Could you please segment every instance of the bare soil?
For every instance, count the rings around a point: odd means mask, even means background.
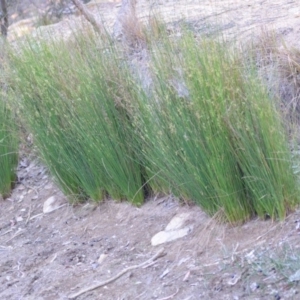
[[[65,299],[83,289],[110,279],[126,268],[142,264],[163,248],[163,254],[147,264],[127,271],[117,279],[107,283],[103,286],[78,296],[77,299],[127,299],[161,300],[174,299],[192,300],[201,299],[300,299],[300,271],[300,223],[300,211],[293,212],[284,222],[263,221],[256,219],[237,227],[218,223],[217,219],[211,219],[196,206],[187,206],[171,196],[157,195],[139,209],[127,203],[119,203],[109,200],[99,204],[91,202],[73,206],[57,188],[47,170],[33,155],[23,154],[18,167],[18,181],[10,197],[1,203],[0,224],[0,299]],[[251,34],[259,34],[262,28],[272,29],[285,38],[287,44],[300,48],[300,7],[298,1],[279,0],[275,1],[220,1],[178,1],[156,1],[150,8],[150,1],[138,1],[138,15],[143,20],[154,8],[159,9],[161,16],[174,23],[183,17],[199,30],[217,28],[232,36],[245,39]],[[165,228],[173,217],[184,212],[190,214],[187,222],[193,229],[186,237],[155,247],[151,246],[151,237]],[[120,7],[115,3],[101,3],[90,7],[97,16],[100,10],[112,22]],[[48,197],[54,197],[58,208],[50,213],[43,213],[43,206]],[[65,20],[58,24],[47,26],[57,33],[65,31]],[[72,20],[80,20],[78,16]]]

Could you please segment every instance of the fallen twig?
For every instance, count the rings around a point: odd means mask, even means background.
[[[15,238],[20,235],[24,233],[26,231],[23,229],[19,229],[12,237],[5,241],[5,243],[7,243]]]
[[[256,242],[257,241],[262,238],[262,237],[266,235],[278,227],[278,225],[281,225],[279,224],[278,224],[274,226],[270,229],[258,237],[256,238]]]
[[[9,229],[9,230],[1,234],[0,235],[1,236],[5,235],[10,232],[12,232],[12,229]]]
[[[7,246],[0,245],[0,251],[7,251],[12,249],[12,247],[10,246],[7,247]]]
[[[78,0],[72,0],[72,1],[74,4],[86,19],[89,23],[90,22],[96,32],[101,35],[103,34],[103,30],[102,26],[98,23],[90,11],[86,8],[84,4]]]
[[[26,220],[25,225],[27,225],[30,219],[32,210],[32,203],[30,203],[30,206],[28,211],[28,215]]]
[[[40,213],[31,217],[30,218],[29,220],[32,220],[40,216],[43,216],[44,214],[45,213]]]
[[[70,299],[74,299],[81,295],[85,293],[93,290],[106,285],[113,282],[126,273],[131,270],[139,268],[142,268],[150,263],[163,256],[164,256],[164,248],[161,248],[155,255],[146,261],[138,265],[131,266],[124,269],[115,276],[110,279],[107,280],[81,290],[76,293],[72,294],[67,297]]]

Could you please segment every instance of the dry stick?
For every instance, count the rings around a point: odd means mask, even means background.
[[[148,264],[165,255],[163,251],[164,251],[164,248],[161,248],[155,255],[146,261],[138,265],[131,266],[124,269],[111,279],[104,281],[89,287],[83,289],[76,293],[72,294],[67,297],[70,299],[74,299],[81,295],[85,293],[93,290],[106,285],[112,282],[113,282],[126,273],[134,269],[141,268]]]
[[[0,0],[0,6],[2,13],[2,15],[0,15],[0,21],[1,35],[6,38],[7,37],[8,25],[9,25],[8,20],[7,3],[7,1],[5,0]]]
[[[90,11],[86,8],[84,4],[78,0],[72,0],[72,1],[74,4],[86,19],[89,23],[90,22],[96,32],[101,35],[103,34],[103,28],[96,20]]]
[[[9,230],[1,234],[0,235],[1,236],[3,236],[10,232],[12,232],[12,229],[9,229]]]
[[[5,243],[7,243],[15,238],[20,235],[24,233],[26,231],[23,229],[19,229],[12,237],[5,241]]]
[[[30,203],[30,205],[27,218],[25,224],[26,225],[27,225],[30,219],[32,210],[32,203]]]
[[[136,25],[138,21],[136,15],[136,4],[137,0],[122,0],[121,8],[120,8],[115,22],[113,28],[113,35],[115,38],[119,38],[120,36],[124,35],[126,41],[126,28],[125,28],[127,24],[125,23],[131,22]]]
[[[258,237],[257,237],[255,241],[257,241],[262,238],[262,237],[266,235],[278,227],[278,225],[281,225],[279,224],[278,224],[274,226],[266,232],[261,235]]]

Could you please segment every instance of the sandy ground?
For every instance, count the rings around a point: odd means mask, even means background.
[[[205,215],[198,207],[181,204],[170,196],[165,197],[157,196],[140,208],[133,207],[127,203],[117,203],[110,201],[97,205],[93,203],[72,206],[53,183],[45,168],[34,160],[23,158],[20,163],[18,175],[19,181],[10,198],[1,203],[0,228],[0,299],[64,299],[80,290],[111,278],[128,267],[141,264],[163,249],[163,256],[146,266],[130,270],[118,279],[95,290],[82,295],[77,299],[270,299],[296,299],[300,286],[288,279],[300,268],[299,229],[300,212],[293,213],[284,223],[274,223],[269,221],[253,220],[239,228],[219,224]],[[155,247],[151,245],[151,237],[165,227],[174,216],[183,213],[189,213],[187,224],[194,229],[184,238]],[[59,208],[50,213],[43,213],[43,204],[50,197],[55,197]]]
[[[192,28],[200,33],[210,33],[222,31],[224,35],[233,39],[244,40],[259,34],[263,31],[272,30],[284,38],[287,43],[296,47],[300,48],[300,9],[297,1],[281,0],[274,1],[270,0],[192,0],[138,0],[136,10],[137,15],[140,21],[147,23],[150,17],[154,15],[172,24],[184,20],[191,24]],[[79,16],[66,16],[62,22],[48,26],[42,26],[38,30],[34,30],[34,21],[42,11],[37,9],[35,5],[28,14],[31,18],[17,22],[10,27],[9,34],[9,38],[12,39],[25,33],[34,31],[34,35],[45,36],[56,36],[68,38],[74,33],[74,28],[82,25],[88,26],[83,18]],[[121,5],[119,0],[113,1],[94,0],[87,6],[94,15],[98,22],[110,30],[112,28]],[[34,0],[24,0],[30,3]],[[36,11],[35,16],[31,11]]]
[[[76,299],[122,299],[126,300],[139,299],[183,299],[299,299],[300,261],[300,212],[293,213],[283,222],[253,220],[239,227],[218,224],[216,220],[207,217],[198,207],[181,204],[177,199],[158,195],[139,208],[133,207],[127,203],[117,203],[110,200],[100,204],[90,203],[72,206],[55,185],[47,171],[33,156],[22,156],[18,170],[18,182],[10,197],[1,203],[0,226],[0,299],[65,299],[83,289],[110,279],[129,267],[140,265],[162,250],[160,257],[147,264],[127,271],[119,278],[81,295]],[[175,23],[183,18],[200,32],[223,31],[228,36],[241,39],[260,34],[262,30],[273,30],[285,39],[287,44],[300,48],[300,7],[298,1],[279,0],[275,1],[182,1],[144,1],[138,1],[137,11],[140,19],[146,21],[152,12],[159,11],[162,18]],[[151,237],[164,228],[173,217],[182,213],[189,213],[187,224],[193,228],[186,237],[155,247],[151,245]],[[118,3],[98,3],[90,7],[98,19],[111,26],[120,7]],[[69,34],[68,25],[82,22],[79,16],[72,16],[57,24],[39,27],[39,33],[51,32],[56,35]],[[44,202],[52,196],[59,208],[49,213],[43,213]],[[16,29],[14,24],[10,30],[10,37]]]

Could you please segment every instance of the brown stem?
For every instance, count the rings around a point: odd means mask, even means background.
[[[0,16],[0,20],[1,34],[2,36],[7,37],[8,25],[8,20],[7,5],[6,0],[0,0],[0,7],[2,12]]]
[[[96,32],[101,35],[103,34],[103,30],[102,26],[98,23],[90,11],[86,8],[84,4],[78,0],[72,0],[72,1],[74,4],[86,19],[89,23],[90,22]],[[3,1],[5,0],[0,0]]]
[[[118,13],[114,26],[114,36],[118,38],[122,35],[126,35],[126,31],[130,28],[125,28],[128,27],[129,23],[137,25],[136,23],[138,22],[136,15],[136,6],[137,0],[123,0],[122,3],[121,7]]]

